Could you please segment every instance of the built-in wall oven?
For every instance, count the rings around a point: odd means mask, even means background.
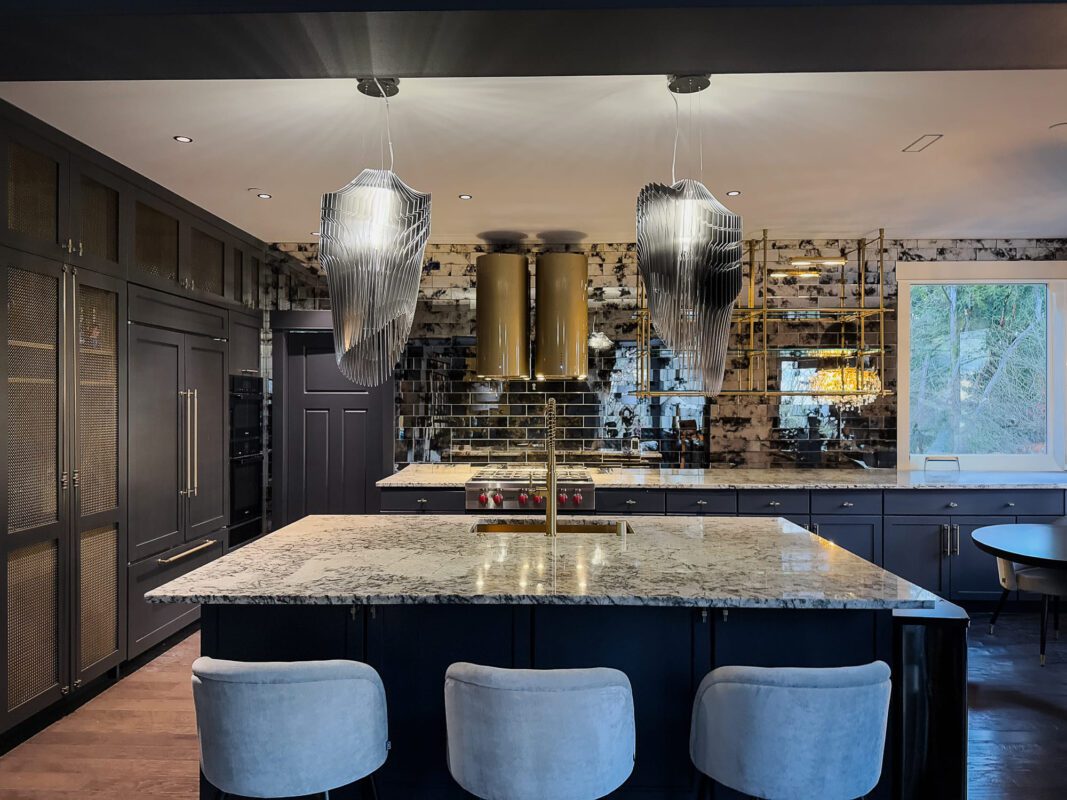
[[[264,505],[264,382],[260,377],[231,375],[230,398],[230,522],[228,534],[228,550],[259,537],[264,531],[263,509]]]

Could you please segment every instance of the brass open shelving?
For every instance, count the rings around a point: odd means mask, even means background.
[[[731,321],[731,344],[727,355],[746,363],[727,369],[736,377],[735,386],[724,386],[719,396],[812,396],[813,390],[785,390],[771,387],[771,359],[823,359],[837,364],[843,370],[870,370],[876,363],[879,382],[878,396],[887,396],[894,393],[886,388],[886,316],[890,309],[886,307],[885,231],[881,228],[876,239],[860,238],[846,255],[855,254],[857,260],[839,265],[839,305],[801,307],[770,304],[773,299],[766,288],[771,284],[768,233],[764,230],[761,238],[745,241],[748,264],[744,306],[735,306]],[[693,396],[705,396],[704,390],[652,390],[653,334],[645,287],[639,276],[637,281],[636,382],[635,396],[639,398]],[[839,341],[834,344],[779,346],[769,342],[769,322],[810,324],[814,326],[837,325]],[[876,270],[877,305],[867,305],[866,289],[869,277],[874,279]],[[857,285],[861,306],[846,306],[849,285]],[[850,388],[840,391],[819,389],[819,396],[852,396],[858,392]],[[867,256],[869,247],[876,247],[876,268],[868,267]],[[848,281],[849,266],[854,268],[856,279],[854,284]],[[675,353],[685,368],[687,353]],[[855,326],[850,338],[845,328],[850,325]],[[814,295],[810,300],[817,303],[820,297]],[[788,298],[795,303],[799,298]]]

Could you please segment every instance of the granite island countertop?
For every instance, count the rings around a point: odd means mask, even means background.
[[[628,535],[576,533],[550,538],[537,533],[475,534],[471,526],[486,517],[440,515],[369,515],[361,516],[309,516],[147,593],[149,602],[189,602],[209,604],[528,604],[680,606],[726,608],[861,609],[931,608],[937,597],[787,520],[775,518],[632,517]]]
[[[1067,489],[1067,472],[990,472],[942,470],[926,472],[889,469],[817,469],[771,468],[763,469],[727,468],[695,469],[603,467],[588,468],[597,489],[859,489],[882,490],[907,489]],[[413,464],[376,483],[379,488],[461,488],[480,467],[464,463],[449,464]]]

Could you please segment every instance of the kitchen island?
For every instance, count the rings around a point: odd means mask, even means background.
[[[149,601],[203,604],[203,654],[251,661],[350,657],[368,662],[381,672],[388,696],[393,747],[378,780],[382,798],[457,798],[465,796],[451,781],[446,770],[442,685],[445,667],[458,659],[510,667],[614,666],[628,673],[634,688],[638,736],[634,775],[615,796],[622,798],[694,798],[696,781],[688,759],[689,716],[695,688],[708,669],[724,664],[831,666],[886,660],[894,670],[894,698],[884,777],[874,797],[909,797],[928,790],[942,797],[962,797],[965,744],[965,615],[940,599],[786,520],[769,517],[630,517],[621,533],[574,533],[552,538],[530,533],[475,533],[472,529],[484,516],[309,516],[148,594]],[[719,786],[717,797],[734,797]]]

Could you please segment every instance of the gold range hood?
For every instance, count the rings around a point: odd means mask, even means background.
[[[529,330],[529,277],[526,255],[497,253],[479,256],[476,262],[476,298],[477,374],[480,379],[530,379]]]
[[[588,257],[582,254],[572,253],[545,253],[536,258],[536,348],[534,374],[537,380],[553,379],[586,378],[588,371]]]

